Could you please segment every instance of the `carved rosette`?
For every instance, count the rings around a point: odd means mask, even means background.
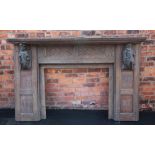
[[[134,51],[132,47],[132,44],[127,44],[124,48],[122,52],[122,70],[133,70],[134,68]]]
[[[21,70],[30,70],[32,66],[32,62],[31,53],[27,46],[25,46],[27,45],[22,43],[20,44],[19,45],[19,61],[21,66]]]

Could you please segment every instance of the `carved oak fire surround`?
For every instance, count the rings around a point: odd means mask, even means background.
[[[108,118],[113,119],[117,121],[138,121],[139,117],[139,100],[138,94],[139,72],[139,46],[142,41],[145,41],[146,38],[138,36],[136,37],[132,37],[127,37],[79,37],[39,39],[18,39],[14,38],[7,40],[15,45],[15,113],[15,119],[18,121],[38,121],[42,119],[46,119],[45,92],[44,69],[47,68],[59,68],[72,66],[78,68],[78,66],[87,66],[87,67],[95,65],[96,66],[109,67],[109,113]]]

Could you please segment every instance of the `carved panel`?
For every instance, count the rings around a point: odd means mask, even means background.
[[[20,97],[21,99],[21,113],[27,113],[25,114],[29,113],[33,113],[33,104],[32,106],[33,102],[33,96],[31,95],[25,95]]]
[[[21,113],[25,114],[29,114],[31,113],[32,115],[33,111],[33,98],[32,94],[33,96],[32,87],[32,71],[30,70],[21,70],[20,76],[21,74],[20,83],[20,96],[21,106],[20,104]]]
[[[123,71],[122,74],[122,84],[121,82],[122,88],[128,88],[126,89],[133,88],[133,72]]]
[[[84,58],[89,58],[87,59],[92,58],[99,58],[99,59],[104,57],[108,58],[110,57],[114,57],[114,48],[113,46],[103,45],[98,46],[92,45],[84,45],[82,46],[83,45],[79,46],[78,56]]]
[[[123,113],[132,113],[133,111],[133,96],[131,95],[121,95],[120,102],[121,102],[120,107],[120,112]]]
[[[21,82],[20,80],[21,89],[31,89],[32,87],[32,71],[21,71]]]
[[[43,58],[42,57],[46,58],[50,57],[50,59],[64,59],[74,57],[74,46],[72,45],[60,46],[60,45],[58,46],[54,45],[56,46],[51,46],[43,47],[39,49],[39,58]]]
[[[114,63],[114,46],[106,45],[67,45],[63,46],[57,45],[53,45],[55,46],[40,47],[38,50],[38,60],[40,64],[45,64],[68,63]]]

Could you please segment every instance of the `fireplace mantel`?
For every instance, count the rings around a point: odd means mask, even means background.
[[[44,69],[56,65],[56,67],[61,67],[64,65],[69,65],[76,66],[85,65],[89,66],[90,64],[101,65],[106,65],[109,69],[110,82],[109,91],[109,113],[108,118],[113,119],[117,121],[138,121],[139,117],[139,95],[138,91],[139,79],[139,59],[140,43],[145,41],[147,39],[142,36],[127,36],[121,37],[117,36],[113,37],[99,37],[72,37],[50,38],[11,38],[7,40],[15,45],[15,113],[15,117],[17,121],[38,121],[42,119],[46,119],[45,87],[44,74]]]
[[[131,43],[136,44],[142,42],[146,40],[146,37],[138,36],[126,36],[122,37],[116,36],[110,37],[106,36],[108,37],[66,37],[48,38],[12,38],[8,39],[8,41],[14,44],[25,43],[25,44],[34,45],[38,45],[42,44],[46,45],[53,44],[124,44]]]

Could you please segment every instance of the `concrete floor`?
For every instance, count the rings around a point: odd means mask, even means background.
[[[0,110],[0,125],[154,125],[155,123],[155,112],[140,112],[140,120],[137,122],[117,122],[112,120],[108,120],[108,111],[100,111],[80,110],[47,110],[47,119],[36,122],[16,122],[14,118],[14,110],[7,109],[4,109]]]

